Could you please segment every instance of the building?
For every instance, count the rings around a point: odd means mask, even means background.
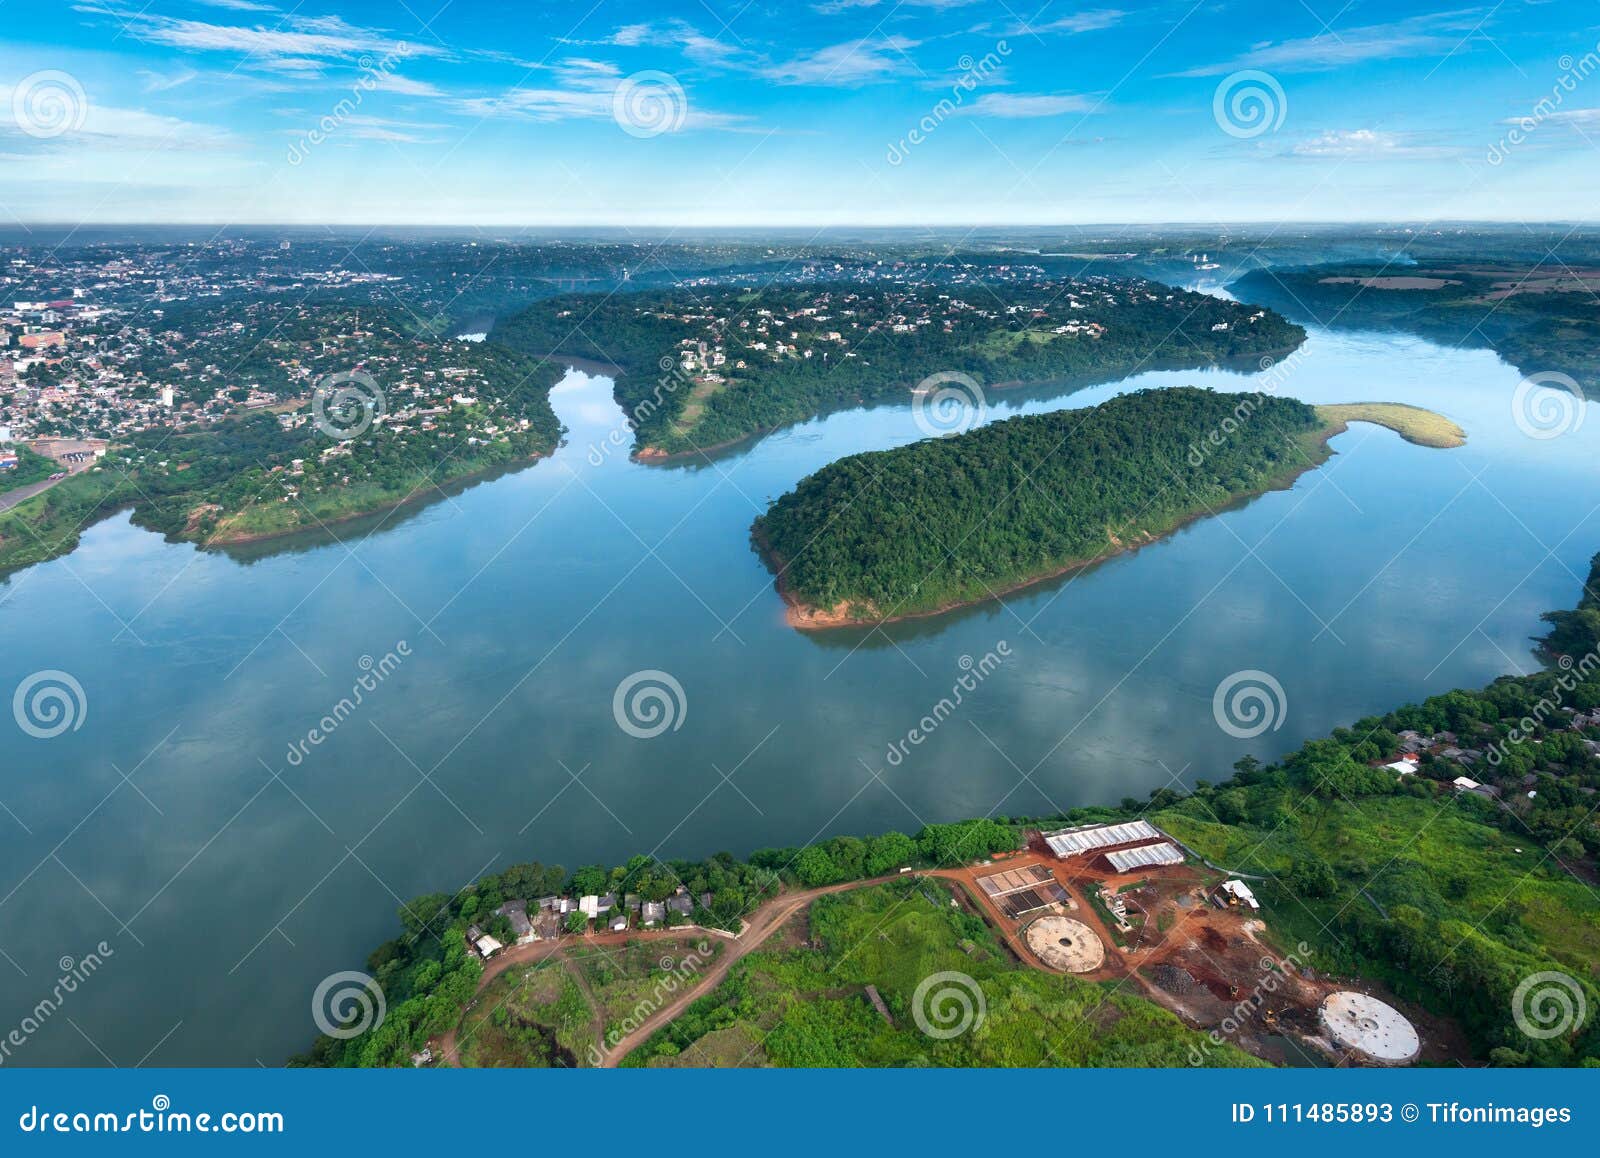
[[[1039,834],[1049,851],[1060,860],[1080,856],[1101,861],[1112,871],[1122,873],[1145,867],[1180,865],[1186,858],[1184,850],[1159,829],[1142,819],[1132,821],[1084,825]]]
[[[509,920],[518,944],[526,944],[538,939],[527,913],[527,902],[523,900],[516,900],[503,903],[497,911]]]
[[[1253,892],[1243,881],[1236,879],[1229,879],[1217,886],[1212,893],[1212,900],[1220,908],[1247,908],[1252,911],[1259,911],[1260,905]]]
[[[1164,833],[1143,819],[1123,823],[1082,825],[1041,834],[1050,851],[1062,859],[1124,845],[1132,845],[1164,838]]]

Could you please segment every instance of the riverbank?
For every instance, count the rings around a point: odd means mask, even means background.
[[[1076,374],[1015,378],[984,384],[981,388],[989,394],[1010,394],[1049,390],[1062,396],[1121,380],[1137,373],[1166,370],[1222,369],[1250,373],[1293,354],[1298,344],[1264,352],[1259,358],[1144,357],[1110,361],[1091,371]],[[785,428],[854,409],[913,405],[916,380],[908,380],[882,392],[839,401],[813,413],[788,421],[768,425],[710,444],[676,451],[653,445],[638,446],[631,455],[632,460],[647,465],[669,465],[716,456],[751,444]],[[564,360],[581,369],[584,359],[568,358]]]
[[[1477,691],[1456,690],[1336,729],[1267,765],[1246,758],[1224,782],[1156,789],[1147,803],[924,826],[916,835],[841,836],[734,858],[588,866],[554,889],[557,896],[656,891],[687,900],[688,920],[620,931],[586,921],[511,947],[509,930],[488,929],[502,944],[481,962],[466,947],[510,908],[525,910],[565,872],[531,861],[401,908],[408,929],[426,911],[432,937],[409,935],[380,947],[391,1019],[361,1038],[325,1037],[298,1065],[401,1065],[426,1042],[444,1065],[463,1064],[462,1039],[500,1019],[523,1033],[499,1043],[514,1050],[570,1014],[553,987],[541,998],[502,983],[508,973],[528,982],[545,961],[567,967],[583,1000],[590,1065],[894,1065],[929,1056],[931,1034],[916,1016],[929,978],[955,968],[1001,1030],[1014,1015],[1030,1027],[1071,1015],[1097,984],[1129,988],[1119,1009],[1141,1026],[1122,1046],[1143,1065],[1248,1065],[1237,1048],[1276,1065],[1321,1051],[1334,1064],[1369,1064],[1325,1039],[1316,1013],[1329,995],[1354,988],[1396,1005],[1418,1030],[1425,1064],[1489,1060],[1500,1066],[1593,1064],[1597,1040],[1586,1030],[1597,941],[1592,874],[1600,836],[1581,797],[1575,826],[1554,796],[1600,782],[1574,737],[1593,727],[1585,717],[1542,724],[1525,764],[1473,766],[1493,792],[1461,790],[1458,741],[1493,748],[1515,740],[1530,699],[1566,693],[1595,702],[1594,669],[1558,665]],[[1061,855],[1042,834],[1139,820],[1184,849],[1187,864],[1106,866],[1093,856]],[[955,1043],[934,1064],[1089,1066],[1098,1058],[1028,1045],[1040,1035],[996,1032]],[[1577,1002],[1560,1035],[1528,1033],[1514,989],[1529,975],[1561,976]],[[1054,923],[1106,954],[1063,963],[1034,932],[1043,908],[1016,907],[1015,878],[1058,888]],[[1586,619],[1546,643],[1592,651],[1600,642]],[[1505,802],[1530,767],[1543,784],[1535,802],[1514,810]],[[1217,887],[1235,875],[1254,881],[1247,904],[1217,904]],[[1592,608],[1600,585],[1600,556],[1595,557],[1579,610]],[[1409,738],[1413,770],[1398,775],[1389,760]],[[491,1064],[552,1064],[536,1050]],[[1459,954],[1468,927],[1477,947]]]
[[[347,496],[360,489],[361,499],[316,510],[302,503],[254,504],[217,519],[221,508],[208,500],[203,489],[173,504],[171,496],[160,496],[165,502],[155,502],[132,477],[115,467],[98,474],[79,473],[40,485],[12,503],[0,503],[0,513],[15,521],[16,531],[0,522],[0,580],[31,566],[72,553],[87,528],[131,509],[135,525],[166,536],[170,541],[195,544],[202,549],[240,548],[324,534],[338,527],[425,506],[441,498],[449,498],[481,482],[530,467],[554,453],[554,449],[493,461],[474,460],[453,473],[421,477],[402,488],[361,484],[347,488]],[[281,511],[302,521],[263,526],[242,526],[238,524]],[[323,498],[339,499],[338,491]]]
[[[1366,422],[1393,430],[1408,442],[1432,448],[1447,449],[1465,445],[1466,435],[1457,424],[1437,413],[1417,407],[1390,403],[1357,403],[1314,407],[1320,426],[1292,437],[1299,460],[1287,469],[1264,477],[1261,486],[1231,492],[1222,502],[1184,509],[1153,525],[1105,530],[1105,550],[1056,561],[1044,569],[987,583],[982,595],[944,600],[934,606],[885,612],[875,602],[844,600],[822,607],[799,594],[788,578],[791,561],[774,548],[760,519],[752,530],[752,543],[775,578],[775,588],[785,603],[785,621],[796,630],[811,631],[869,627],[942,615],[958,609],[992,602],[1029,587],[1077,573],[1168,538],[1192,522],[1228,510],[1273,491],[1290,489],[1301,475],[1324,464],[1333,453],[1328,441],[1347,431],[1351,422]]]

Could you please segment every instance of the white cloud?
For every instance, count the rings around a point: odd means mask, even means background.
[[[1220,75],[1246,68],[1288,72],[1329,70],[1370,61],[1433,55],[1445,56],[1462,48],[1480,21],[1470,13],[1457,12],[1415,17],[1388,24],[1326,31],[1311,37],[1253,45],[1247,52],[1221,63],[1194,67],[1174,74],[1183,78]]]
[[[284,16],[275,27],[227,25],[129,10],[91,1],[74,5],[77,11],[110,17],[121,23],[126,34],[139,40],[192,52],[218,52],[243,54],[258,63],[297,58],[346,59],[366,53],[381,54],[397,52],[402,39],[384,31],[353,26],[337,16],[316,17]],[[407,44],[406,55],[445,56],[442,50],[430,44]]]
[[[1030,20],[1016,24],[1008,34],[1014,36],[1032,35],[1041,36],[1054,33],[1069,34],[1079,34],[1106,29],[1121,23],[1127,17],[1124,11],[1112,9],[1102,9],[1078,12],[1051,20],[1035,23]]]
[[[766,76],[781,83],[847,87],[887,80],[904,73],[913,66],[904,54],[921,43],[899,35],[877,38],[865,38],[829,46],[785,63],[771,66],[765,70]]]
[[[1296,157],[1350,160],[1422,159],[1454,156],[1457,150],[1444,146],[1421,143],[1405,134],[1369,129],[1330,130],[1298,142],[1290,148],[1289,153]]]
[[[39,142],[41,147],[51,150],[213,150],[231,145],[235,141],[225,129],[159,114],[99,104],[90,97],[82,105],[82,123],[77,127]],[[16,144],[32,140],[15,117],[12,86],[0,86],[0,136]]]
[[[964,111],[971,115],[1018,119],[1050,117],[1071,113],[1085,113],[1094,111],[1098,103],[1087,97],[1075,94],[1042,94],[986,93]]]
[[[405,77],[397,73],[374,73],[366,82],[373,90],[389,92],[404,96],[425,97],[442,97],[448,94],[434,84]]]
[[[1541,116],[1531,112],[1528,116],[1507,118],[1501,121],[1502,125],[1515,126],[1524,125],[1530,118],[1540,122],[1570,125],[1577,129],[1600,128],[1600,108],[1558,110]]]
[[[172,73],[163,73],[149,69],[139,69],[137,74],[145,79],[142,88],[145,93],[168,91],[188,83],[200,75],[197,71],[186,66],[181,66]]]

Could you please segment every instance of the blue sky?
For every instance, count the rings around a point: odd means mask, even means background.
[[[1022,0],[691,0],[687,3],[488,3],[483,0],[149,0],[0,0],[0,221],[573,225],[864,225],[1295,220],[1589,220],[1594,213],[1600,119],[1600,7],[1586,2],[1519,0],[1456,6],[1369,0],[1098,0],[1037,4]]]

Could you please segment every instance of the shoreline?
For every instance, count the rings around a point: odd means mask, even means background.
[[[1262,358],[1278,360],[1292,356],[1302,344],[1235,358],[1208,359],[1199,363],[1181,358],[1153,359],[1134,359],[1125,365],[1113,365],[1080,373],[1039,378],[1013,378],[987,384],[982,388],[995,393],[1061,386],[1063,396],[1096,386],[1118,382],[1147,371],[1181,370],[1186,371],[1225,370],[1257,372]],[[915,383],[902,383],[889,388],[883,396],[870,399],[859,395],[852,401],[842,401],[803,417],[765,427],[715,443],[679,451],[669,451],[656,446],[637,446],[630,454],[631,460],[647,465],[667,465],[717,453],[757,440],[789,427],[858,408],[891,407],[910,404]],[[903,400],[893,393],[903,389],[908,392]]]
[[[195,538],[185,531],[172,533],[135,523],[135,526],[177,543],[191,544],[201,551],[241,548],[304,536],[327,534],[332,528],[414,507],[424,506],[433,499],[434,494],[418,489],[396,500],[323,519],[311,524],[268,531]],[[550,453],[514,458],[436,482],[437,490],[452,494],[451,487],[464,490],[498,472],[515,473],[554,455]],[[128,511],[137,513],[141,500],[131,499],[98,509],[78,527],[78,537],[92,526]],[[30,568],[73,554],[78,545],[76,538],[72,546],[39,559],[13,564],[0,562],[0,584]]]
[[[330,528],[366,518],[390,513],[427,500],[429,493],[418,487],[399,499],[328,518],[319,519],[313,524],[275,530],[209,537],[203,540],[180,538],[183,542],[192,542],[203,549],[249,545],[306,534],[315,534]],[[470,485],[500,470],[510,473],[529,467],[551,456],[547,453],[511,459],[455,476],[434,480],[433,490],[444,490],[449,487]]]
[[[1291,468],[1270,480],[1265,487],[1236,495],[1216,510],[1201,510],[1187,514],[1162,531],[1146,531],[1131,541],[1089,558],[1066,561],[1044,572],[1008,582],[976,598],[951,600],[936,607],[883,616],[850,614],[847,601],[826,609],[807,602],[794,593],[784,577],[788,562],[774,552],[761,531],[752,529],[751,541],[762,561],[774,575],[774,586],[784,603],[786,624],[799,631],[824,631],[848,628],[869,628],[906,621],[929,618],[998,601],[1020,590],[1081,571],[1163,541],[1192,523],[1273,492],[1290,489],[1301,476],[1326,464],[1337,453],[1327,445],[1333,438],[1348,431],[1351,422],[1366,422],[1390,429],[1414,445],[1442,449],[1465,444],[1465,435],[1450,445],[1422,442],[1410,432],[1373,414],[1356,415],[1354,407],[1390,406],[1437,418],[1442,417],[1416,407],[1365,403],[1316,406],[1325,426],[1303,438],[1309,461]]]

